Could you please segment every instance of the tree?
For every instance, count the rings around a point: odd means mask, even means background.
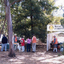
[[[9,44],[9,56],[11,57],[15,57],[14,46],[13,45],[12,38],[13,34],[12,25],[12,21],[10,9],[10,6],[16,2],[20,1],[22,0],[14,0],[16,1],[10,0],[11,1],[13,1],[11,5],[9,3],[9,0],[4,0],[5,4],[6,14],[6,18],[8,26],[8,32]]]
[[[48,3],[48,1],[46,0],[47,4],[44,4],[45,2],[44,2],[45,0],[41,2],[38,2],[37,0],[34,1],[34,0],[26,0],[25,2],[21,3],[21,5],[20,6],[17,6],[21,2],[15,4],[13,8],[11,8],[14,11],[12,12],[12,17],[13,15],[15,16],[13,17],[13,23],[16,23],[12,25],[14,26],[14,30],[18,35],[24,35],[28,37],[28,35],[30,36],[31,33],[32,32],[33,34],[37,35],[37,37],[39,37],[40,39],[43,39],[43,41],[45,41],[45,37],[46,37],[46,27],[48,23],[52,22],[52,19],[51,18],[53,17],[50,15],[52,10],[55,8],[53,5],[51,5],[50,3]],[[43,5],[46,5],[44,6],[45,7],[45,10],[42,9]],[[51,7],[51,11],[49,11]],[[49,13],[47,13],[49,11]],[[30,17],[29,19],[28,17]],[[25,31],[26,28],[26,31]],[[49,9],[47,10],[47,9]],[[31,28],[31,27],[33,27]],[[41,35],[41,34],[43,34]],[[49,4],[50,4],[50,5]],[[30,5],[30,6],[29,6]],[[49,7],[48,7],[49,6]]]
[[[12,21],[11,17],[10,8],[9,0],[4,0],[5,4],[6,14],[6,18],[8,26],[8,32],[9,44],[9,56],[11,57],[15,57],[14,46],[13,48],[12,38],[13,34],[12,27]]]
[[[27,17],[30,17],[31,22],[30,21],[31,33],[33,35],[33,23],[36,18],[39,19],[40,15],[39,13],[40,13],[40,7],[37,4],[35,4],[36,2],[34,0],[28,0],[22,3],[21,3],[21,5],[22,6],[20,10],[18,9],[18,7],[16,7],[14,11],[16,12],[15,16],[16,16],[16,18],[17,18],[17,16],[23,17],[21,18],[21,19],[17,19],[16,21],[18,22],[18,21],[21,21],[22,20],[22,18],[25,19],[26,22]],[[15,4],[15,7],[18,3]],[[19,14],[16,13],[19,12]],[[20,11],[22,11],[20,12]],[[29,3],[28,2],[29,2]],[[28,3],[28,4],[27,3]],[[27,4],[27,5],[26,5]],[[30,6],[29,6],[30,5]],[[14,8],[13,8],[14,9]],[[36,12],[37,11],[37,12]],[[14,13],[13,13],[14,14]],[[21,15],[21,16],[20,15]],[[34,19],[34,20],[33,20]]]
[[[64,18],[63,18],[60,20],[61,24],[61,26],[62,24],[64,28]]]
[[[62,17],[58,17],[54,16],[51,20],[53,19],[53,21],[48,24],[56,24],[61,25],[61,21],[59,21],[63,18]]]
[[[3,34],[5,30],[4,29],[6,19],[5,16],[5,12],[4,7],[3,0],[1,0],[0,3],[0,34]]]
[[[1,18],[0,18],[0,23],[2,23],[2,24],[0,24],[0,35],[3,32],[4,27],[7,20],[7,25],[8,25],[8,39],[9,39],[9,55],[10,57],[14,57],[15,56],[14,47],[13,47],[12,36],[13,36],[13,30],[12,30],[12,18],[11,17],[10,6],[16,2],[18,2],[23,0],[0,0],[0,6],[1,6],[0,11],[2,12],[0,14],[1,16],[0,16]],[[4,14],[6,10],[6,14]],[[4,18],[5,20],[2,20]],[[11,4],[8,3],[10,2]],[[5,10],[2,10],[5,9]],[[3,3],[5,3],[3,4]],[[5,4],[5,6],[4,5]],[[4,8],[4,7],[6,7]],[[4,15],[3,14],[4,14]],[[1,27],[2,26],[2,27]]]
[[[27,13],[26,15],[27,15],[27,17],[30,17],[31,20],[31,35],[33,35],[35,33],[33,32],[33,27],[35,26],[33,24],[34,24],[34,20],[39,19],[40,18],[40,12],[41,12],[40,7],[38,4],[36,0],[35,1],[34,0],[26,0],[25,2],[22,3],[22,8],[23,8],[23,10],[27,10],[27,11],[25,11]],[[29,2],[29,3],[28,2]],[[28,4],[27,3],[28,3]],[[37,4],[36,3],[37,3]],[[30,6],[29,6],[30,5]]]

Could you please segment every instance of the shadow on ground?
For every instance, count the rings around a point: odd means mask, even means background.
[[[7,52],[3,51],[5,52],[0,52],[0,64],[64,64],[64,58],[63,54],[62,56],[60,52],[56,53],[54,53],[51,51],[46,52],[46,48],[40,47],[42,48],[37,48],[36,52],[35,53],[31,52],[25,52],[27,51],[23,52],[15,51],[16,55],[16,57],[12,58],[8,57],[8,50]]]

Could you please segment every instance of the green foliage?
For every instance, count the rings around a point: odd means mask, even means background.
[[[57,24],[61,25],[61,21],[62,17],[52,17],[51,20],[54,20],[50,23],[48,24],[56,24],[57,26]]]
[[[46,32],[47,27],[46,29],[47,24],[51,22],[53,20],[51,18],[53,17],[49,15],[48,17],[48,14],[51,14],[51,10],[52,12],[54,8],[55,10],[55,7],[53,7],[52,3],[51,3],[47,0],[46,1],[47,3],[48,4],[44,4],[44,2],[45,0],[44,0],[40,2],[39,2],[36,0],[25,0],[25,2],[20,2],[16,3],[11,6],[11,10],[13,22],[13,27],[15,34],[16,32],[18,36],[20,36],[25,35],[26,37],[26,38],[32,35],[31,31],[33,31],[33,34],[34,34],[44,42],[45,42],[46,38],[47,30]],[[42,9],[44,6],[45,10]],[[28,18],[29,17],[31,18]],[[32,29],[33,27],[33,30]]]
[[[53,19],[54,21],[53,16],[50,15],[53,10],[57,8],[52,5],[54,5],[54,1],[52,0],[42,0],[38,2],[38,0],[26,0],[23,2],[19,1],[14,3],[14,4],[11,5],[11,10],[13,25],[13,30],[15,34],[16,32],[18,36],[26,35],[25,36],[26,38],[30,36],[32,36],[32,32],[33,30],[33,34],[34,34],[44,42],[45,42],[46,38],[47,30],[46,32],[47,27],[46,29],[47,24],[53,21]],[[4,15],[6,14],[2,13],[4,14],[0,13],[0,14],[2,17],[3,20],[5,17]],[[5,13],[4,6],[4,4],[2,4],[0,0],[1,5],[3,5],[3,6],[1,9],[2,11],[3,9]],[[14,2],[14,1],[18,1],[16,0],[9,0],[10,4]],[[4,25],[7,26],[7,23]],[[31,18],[28,18],[29,17]]]
[[[63,17],[60,21],[62,26],[63,25],[64,27],[64,18]]]
[[[4,2],[3,4],[4,0],[0,0],[0,31],[1,29],[0,33],[4,33],[6,30],[6,25],[4,30],[3,28],[4,26],[5,16],[5,11]]]
[[[52,0],[42,0],[38,3],[41,5],[43,12],[44,10],[46,14],[51,14],[51,12],[55,9],[56,9],[58,8],[54,6],[54,1]]]

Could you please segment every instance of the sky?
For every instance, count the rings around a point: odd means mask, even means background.
[[[54,11],[53,15],[55,16],[62,17],[64,12],[63,13],[64,7],[64,0],[55,0],[55,6],[61,6],[62,5],[63,6],[62,10],[61,7],[56,11]]]
[[[64,0],[54,0],[56,1],[55,4],[56,6],[60,5],[64,6]]]

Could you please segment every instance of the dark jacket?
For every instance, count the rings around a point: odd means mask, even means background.
[[[4,36],[2,39],[2,43],[4,44],[7,43],[7,38]]]

